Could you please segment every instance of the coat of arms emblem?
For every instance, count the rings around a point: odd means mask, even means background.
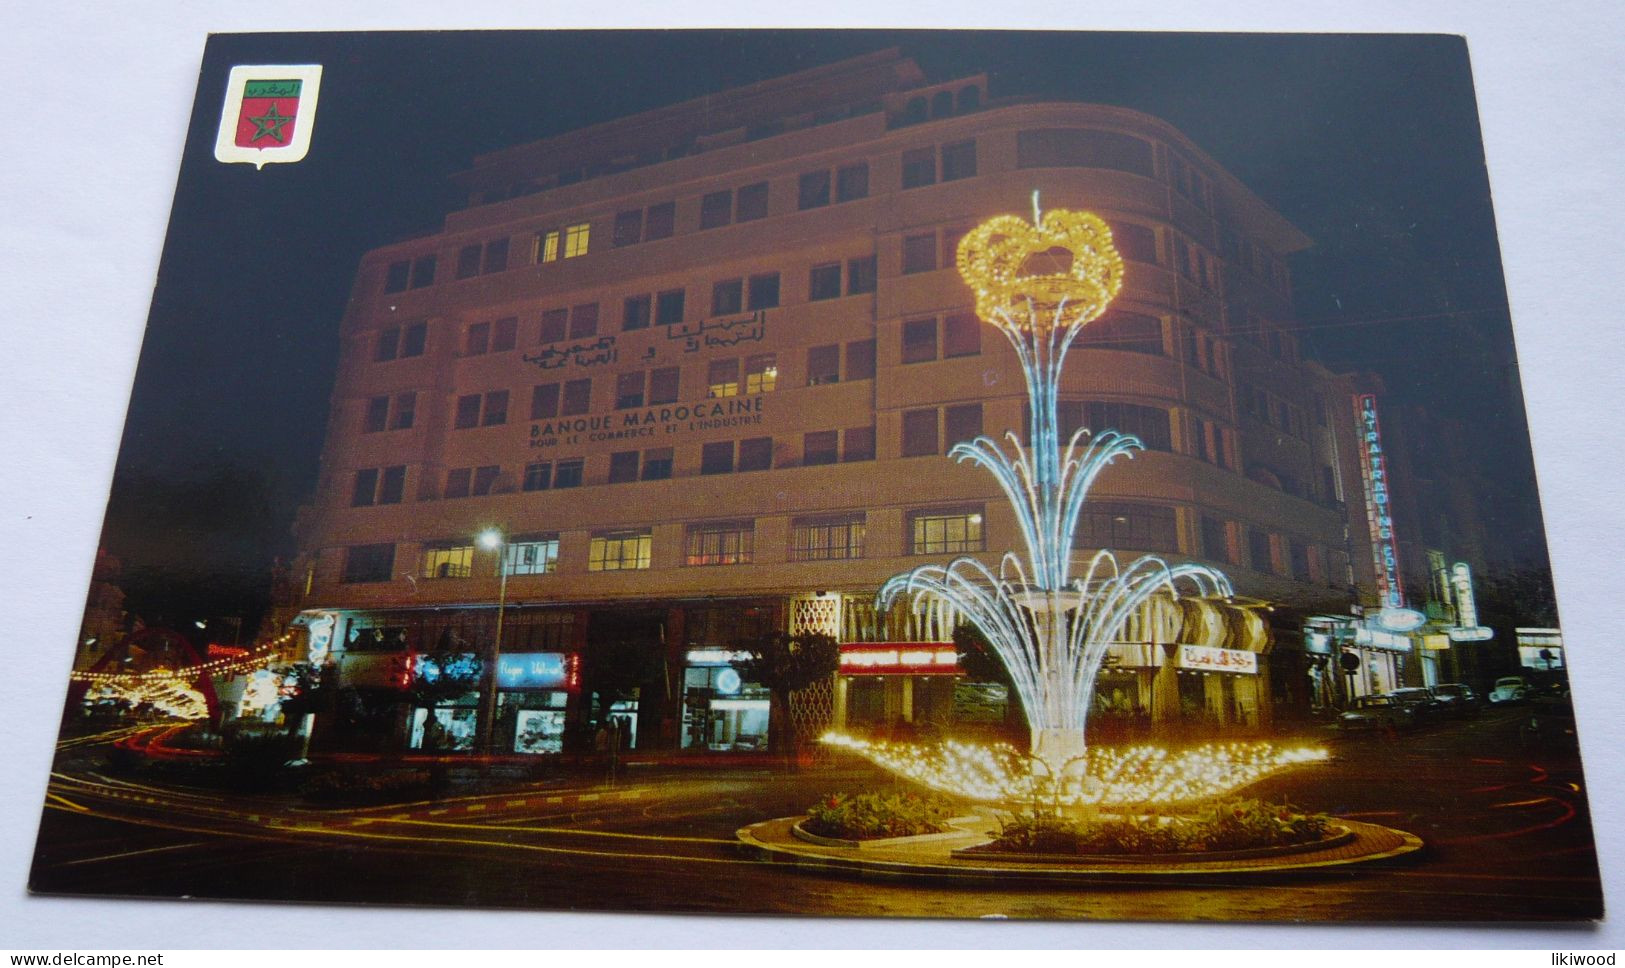
[[[322,65],[239,65],[231,68],[215,148],[215,156],[220,162],[250,162],[258,168],[273,162],[298,162],[308,153],[317,104]]]

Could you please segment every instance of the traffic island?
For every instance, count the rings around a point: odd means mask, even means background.
[[[807,837],[797,826],[805,817],[786,817],[754,824],[736,831],[742,846],[755,857],[802,868],[867,878],[901,880],[941,880],[990,883],[1119,881],[1129,883],[1185,882],[1195,878],[1228,880],[1326,873],[1413,855],[1424,845],[1420,838],[1408,832],[1353,820],[1337,819],[1337,833],[1318,843],[1288,847],[1224,852],[1146,855],[1041,855],[978,851],[994,839],[986,832],[999,826],[995,816],[980,814],[952,819],[948,833],[852,842]]]

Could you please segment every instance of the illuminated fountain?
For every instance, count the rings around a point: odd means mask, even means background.
[[[1077,521],[1096,477],[1115,460],[1144,448],[1138,438],[1112,430],[1078,430],[1063,445],[1058,430],[1057,389],[1067,351],[1083,327],[1100,316],[1120,290],[1124,266],[1105,223],[1092,213],[1054,210],[1042,214],[1034,192],[1032,225],[1013,215],[994,217],[965,236],[958,246],[958,271],[975,292],[977,315],[1004,334],[1016,351],[1027,383],[1030,431],[1026,445],[1010,431],[1002,444],[985,436],[953,446],[948,456],[983,467],[992,473],[1015,511],[1026,555],[1006,551],[994,569],[971,557],[916,568],[886,581],[878,596],[882,610],[905,598],[916,607],[943,601],[982,633],[1009,673],[1027,715],[1033,760],[1051,777],[1071,777],[1079,799],[1098,801],[1109,783],[1100,773],[1111,768],[1088,755],[1084,730],[1099,667],[1126,620],[1156,594],[1178,597],[1181,586],[1196,595],[1231,596],[1232,586],[1224,574],[1200,564],[1171,564],[1156,556],[1143,556],[1124,567],[1109,549],[1096,552],[1081,577],[1073,574],[1072,552]],[[881,763],[881,750],[866,744],[858,751]]]

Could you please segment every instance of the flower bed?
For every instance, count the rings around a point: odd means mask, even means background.
[[[948,802],[938,797],[904,793],[894,794],[863,793],[855,795],[835,794],[827,796],[808,809],[808,817],[798,825],[807,832],[824,839],[855,841],[912,836],[945,832],[951,812]]]
[[[967,850],[974,853],[1128,856],[1231,854],[1323,844],[1344,833],[1324,814],[1299,812],[1290,807],[1253,800],[1227,800],[1214,803],[1193,813],[1166,815],[1155,812],[1114,816],[1107,819],[1082,822],[1043,812],[1019,813],[1001,821],[1001,828],[993,842]]]

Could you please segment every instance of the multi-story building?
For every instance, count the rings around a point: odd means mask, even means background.
[[[963,683],[951,652],[951,614],[875,613],[874,593],[889,575],[965,553],[991,559],[1017,542],[1013,515],[987,474],[944,457],[953,442],[1024,427],[1024,384],[1011,347],[978,319],[954,265],[958,238],[988,216],[1042,206],[1093,210],[1109,222],[1126,264],[1124,289],[1106,316],[1088,326],[1069,359],[1059,404],[1064,425],[1131,431],[1146,449],[1104,473],[1080,522],[1079,550],[1209,561],[1233,576],[1237,600],[1158,602],[1131,621],[1098,690],[1103,716],[1255,726],[1308,708],[1310,675],[1299,615],[1346,608],[1370,558],[1352,558],[1337,437],[1355,434],[1345,384],[1299,357],[1284,256],[1310,241],[1176,129],[1140,112],[1098,105],[990,97],[982,75],[934,82],[895,50],[823,67],[482,156],[459,178],[470,200],[434,234],[377,249],[364,256],[346,315],[318,493],[299,521],[312,645],[362,691],[404,680],[399,652],[484,652],[502,627],[492,731],[500,750],[557,750],[567,724],[592,716],[578,685],[596,661],[642,653],[636,687],[617,693],[614,717],[640,747],[759,745],[769,702],[728,664],[741,642],[770,631],[825,629],[843,642],[842,674],[797,714],[856,727],[971,717],[985,691]],[[409,745],[468,745],[482,711],[474,694],[377,721]],[[502,536],[496,551],[475,540],[491,528]]]

